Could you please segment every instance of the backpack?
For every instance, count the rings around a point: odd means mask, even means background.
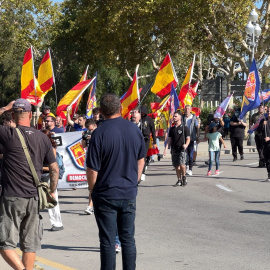
[[[56,151],[56,159],[59,169],[59,179],[62,179],[65,172],[65,168],[64,166],[62,154],[61,156],[58,151],[57,153]]]

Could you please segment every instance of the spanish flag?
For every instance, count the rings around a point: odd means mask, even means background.
[[[67,111],[67,107],[70,106],[72,106],[82,95],[87,88],[91,85],[95,78],[95,76],[93,79],[87,80],[80,82],[76,85],[70,90],[68,92],[60,101],[57,107],[56,112],[57,115],[60,115],[62,111]]]
[[[199,83],[200,82],[195,82],[194,84],[190,86],[186,95],[184,99],[181,104],[183,105],[180,107],[184,108],[187,105],[192,105],[194,99],[197,95],[197,90]]]
[[[187,94],[190,90],[192,77],[193,75],[193,71],[195,60],[195,54],[194,57],[193,61],[190,66],[188,70],[184,80],[181,87],[180,92],[178,97],[181,104],[181,108],[184,108],[185,106],[185,98]]]
[[[26,99],[29,94],[36,88],[35,82],[34,63],[32,45],[26,52],[24,57],[21,75],[21,97],[25,99]]]
[[[72,105],[71,118],[72,118],[75,113],[77,113],[80,102],[82,98],[82,94],[79,99]],[[86,81],[87,80],[87,76],[89,65],[87,65],[86,69],[82,76],[80,80],[80,82]]]
[[[140,95],[138,87],[138,83],[137,70],[136,70],[134,75],[133,80],[128,90],[124,96],[120,99],[122,106],[122,116],[123,118],[127,118],[130,111],[136,107],[140,99]]]
[[[152,92],[161,98],[163,98],[163,97],[171,92],[171,83],[173,83],[174,87],[176,87],[178,83],[178,79],[170,56],[171,55],[167,54],[156,76],[156,78],[154,84],[151,89]]]
[[[170,95],[166,96],[160,103],[154,102],[155,103],[150,103],[151,109],[153,113],[159,111],[165,110],[169,110],[170,104],[170,102],[168,102],[170,99]]]
[[[50,50],[48,49],[41,62],[38,72],[38,82],[40,86],[40,88],[44,94],[44,96],[46,95],[48,91],[52,90],[52,85],[53,85],[55,81],[54,76],[52,62],[51,57]]]

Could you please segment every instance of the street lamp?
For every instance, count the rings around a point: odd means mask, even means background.
[[[254,57],[256,47],[257,49],[258,44],[258,40],[261,34],[261,29],[258,23],[257,24],[258,19],[258,15],[254,8],[250,13],[249,17],[249,21],[245,28],[245,30],[247,34],[248,40],[247,39],[248,44],[252,51],[251,61],[250,61],[252,64]],[[248,140],[247,145],[251,146],[255,145],[255,137],[254,133],[251,133]],[[254,114],[254,110],[251,110],[250,112],[250,116],[252,116]]]

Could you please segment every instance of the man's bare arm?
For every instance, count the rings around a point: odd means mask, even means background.
[[[145,164],[144,159],[143,157],[142,159],[141,159],[137,161],[138,165],[138,182],[141,178],[142,173],[144,166],[144,162]]]
[[[7,111],[10,111],[12,108],[15,101],[11,101],[9,104],[4,107],[0,108],[0,115],[1,115]]]
[[[67,109],[67,120],[68,124],[72,126],[73,127],[74,126],[74,122],[72,121],[70,117],[70,112],[71,108],[70,105]]]
[[[56,191],[59,177],[59,168],[57,162],[55,162],[49,165],[50,184],[50,188],[52,193],[54,193]]]
[[[87,174],[88,188],[90,192],[92,191],[95,185],[98,173],[98,172],[91,169],[87,167]]]

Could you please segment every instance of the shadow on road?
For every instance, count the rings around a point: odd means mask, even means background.
[[[245,210],[243,211],[239,211],[239,213],[243,213],[254,214],[266,215],[270,215],[270,212],[257,210]]]
[[[96,252],[100,252],[100,248],[98,247],[84,247],[78,246],[80,247],[74,246],[75,247],[69,246],[62,246],[52,245],[48,245],[44,244],[46,245],[42,245],[42,249],[47,249],[58,250],[62,250],[79,251],[87,251]]]

